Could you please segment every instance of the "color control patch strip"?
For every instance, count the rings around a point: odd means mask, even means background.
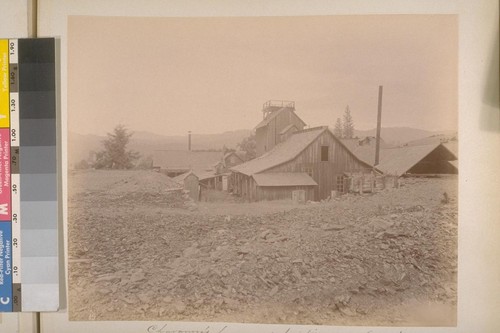
[[[55,40],[51,38],[21,39],[0,40],[0,311],[8,312],[31,311],[56,311],[59,305],[57,222],[57,168],[56,153]]]

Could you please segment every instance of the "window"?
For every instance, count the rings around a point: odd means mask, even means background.
[[[322,146],[321,149],[321,161],[328,161],[329,159],[329,147],[327,146]]]

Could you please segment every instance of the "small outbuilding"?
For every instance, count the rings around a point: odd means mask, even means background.
[[[155,150],[153,156],[153,169],[154,169],[171,177],[175,177],[193,170],[197,172],[213,171],[213,165],[220,161],[223,157],[223,153],[220,151],[200,151],[178,150]]]
[[[183,186],[184,190],[188,192],[188,195],[195,201],[199,201],[200,191],[199,179],[197,175],[192,172],[190,172],[184,177],[183,182]]]
[[[457,156],[443,143],[436,143],[432,144],[417,145],[380,149],[379,163],[376,167],[385,174],[398,176],[409,175],[449,174],[458,174],[458,168],[456,163],[449,163],[457,160]],[[359,146],[352,150],[358,158],[368,163],[375,160],[375,146]]]

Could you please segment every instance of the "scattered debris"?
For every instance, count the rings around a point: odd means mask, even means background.
[[[129,176],[126,182],[118,180],[110,185],[102,181],[110,189],[98,188],[96,179],[88,179],[95,188],[70,193],[69,228],[69,307],[71,320],[157,320],[224,321],[236,318],[255,322],[263,318],[268,322],[284,322],[302,324],[330,324],[354,319],[361,323],[370,323],[370,319],[389,305],[398,306],[402,300],[414,299],[439,301],[452,306],[456,306],[457,229],[456,179],[419,179],[398,189],[392,189],[368,196],[345,195],[331,201],[306,205],[275,213],[255,214],[256,205],[243,203],[253,214],[210,214],[188,210],[182,191],[162,190],[153,186],[148,193],[149,177],[143,186],[135,176]],[[443,189],[450,199],[447,205],[440,204]],[[103,174],[88,172],[82,180]],[[387,323],[394,323],[391,312],[387,312]],[[120,192],[130,185],[130,192]]]

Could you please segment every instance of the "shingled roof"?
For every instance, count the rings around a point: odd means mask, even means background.
[[[380,149],[379,162],[376,168],[387,174],[391,174],[399,176],[404,174],[428,155],[436,149],[443,149],[444,152],[449,160],[457,160],[456,155],[451,152],[447,147],[442,144],[429,144],[427,145],[405,146],[404,147],[388,148]],[[367,163],[373,163],[375,159],[375,146],[359,146],[352,151],[359,159]]]
[[[327,129],[324,126],[296,132],[287,140],[277,145],[271,150],[260,156],[247,162],[231,168],[231,170],[248,175],[252,175],[288,161],[294,158],[310,144],[321,134]]]
[[[273,167],[284,163],[290,161],[296,157],[318,138],[322,134],[326,131],[330,132],[327,126],[322,126],[295,132],[285,141],[277,145],[271,150],[261,156],[229,169],[249,176],[264,171]],[[360,160],[369,167],[373,165]],[[340,144],[343,145],[341,141],[337,139]],[[353,154],[355,158],[357,156]]]
[[[216,177],[217,176],[214,171],[202,171],[192,170],[187,172],[172,178],[172,179],[178,183],[182,183],[186,177],[190,174],[194,174],[200,181]]]

